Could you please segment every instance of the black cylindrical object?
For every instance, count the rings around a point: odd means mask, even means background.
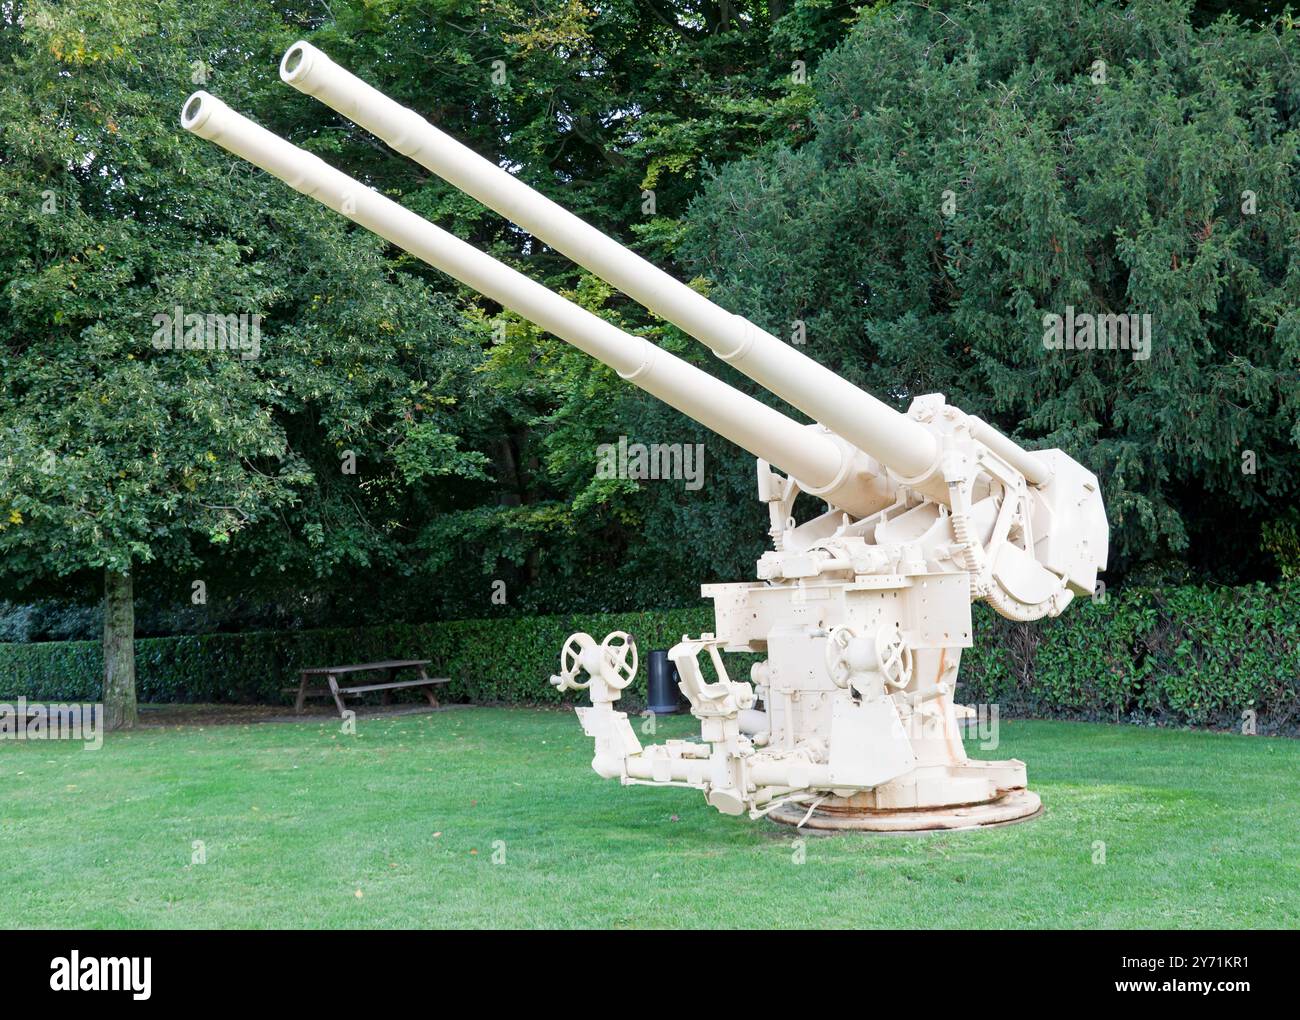
[[[666,650],[650,651],[647,681],[647,710],[656,714],[673,714],[679,710],[680,699],[677,669],[669,658]]]

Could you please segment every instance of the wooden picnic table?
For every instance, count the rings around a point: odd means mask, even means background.
[[[342,717],[347,713],[342,696],[381,691],[386,704],[391,690],[420,687],[432,707],[439,707],[439,702],[431,688],[435,685],[448,683],[450,678],[436,678],[428,676],[427,667],[432,660],[385,660],[376,662],[309,668],[302,670],[295,706],[296,712],[302,712],[305,699],[310,696],[332,695]],[[382,682],[354,684],[340,687],[339,679],[366,672],[378,672],[384,675]],[[418,669],[420,675],[415,679],[398,681],[393,678],[398,671],[410,668]],[[314,677],[326,677],[327,688],[309,688],[309,684]]]

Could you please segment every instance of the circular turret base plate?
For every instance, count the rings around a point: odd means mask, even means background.
[[[1011,824],[1036,818],[1044,812],[1039,796],[1031,791],[1021,789],[1010,791],[993,800],[977,804],[942,807],[887,810],[836,808],[834,797],[825,799],[809,816],[807,804],[790,803],[772,811],[767,817],[780,823],[822,832],[841,831],[864,831],[886,833],[910,833],[936,831],[957,831]]]

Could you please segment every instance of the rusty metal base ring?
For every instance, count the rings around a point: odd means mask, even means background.
[[[844,831],[861,831],[885,833],[911,833],[937,831],[958,831],[1006,825],[1034,819],[1044,812],[1039,796],[1031,791],[1021,789],[1010,791],[994,800],[978,804],[949,807],[888,810],[857,810],[835,809],[832,798],[820,806],[803,822],[809,806],[790,803],[774,810],[765,817],[784,824],[821,832]]]

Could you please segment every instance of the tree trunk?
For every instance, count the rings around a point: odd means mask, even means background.
[[[105,670],[103,697],[106,729],[111,730],[134,727],[137,721],[137,706],[135,677],[133,584],[130,573],[117,573],[107,569],[105,578],[103,657]]]

